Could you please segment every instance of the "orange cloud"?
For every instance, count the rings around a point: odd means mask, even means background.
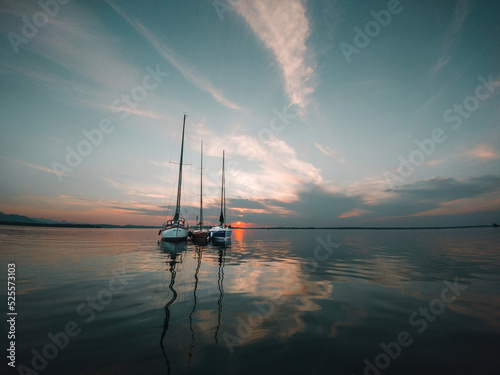
[[[356,217],[360,217],[369,213],[372,211],[356,208],[339,216],[339,218],[345,218]]]
[[[500,155],[494,147],[486,143],[482,143],[475,148],[465,153],[466,156],[472,159],[477,159],[475,160],[481,161],[500,160]]]

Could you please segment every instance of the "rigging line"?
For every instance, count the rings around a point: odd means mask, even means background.
[[[192,175],[193,164],[192,163],[192,151],[190,143],[189,131],[184,140],[185,145],[184,152],[186,156],[185,158],[188,162],[184,162],[182,165],[186,167],[189,166],[189,168],[185,169],[184,176],[185,176],[189,169]],[[192,200],[192,178],[188,178],[187,181],[184,177],[184,190],[185,193],[183,194],[185,203]],[[179,212],[180,216],[187,220],[187,221],[191,220],[191,205],[184,204]],[[187,117],[186,113],[183,114]],[[181,213],[184,212],[185,216]]]
[[[167,169],[167,180],[165,186],[165,205],[163,220],[165,223],[169,211],[171,210],[171,204],[173,200],[173,197],[176,185],[172,184],[171,187],[170,200],[169,198],[168,206],[167,204],[168,188],[170,180],[169,179],[170,169]],[[177,149],[177,145],[181,136],[181,135],[180,131],[176,128],[176,130],[174,130],[176,135],[174,139],[174,144],[172,148],[171,149],[170,157],[168,158],[169,162],[169,163],[173,163],[172,161],[174,153]],[[176,182],[178,181],[176,178]]]

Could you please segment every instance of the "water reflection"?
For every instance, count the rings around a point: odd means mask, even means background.
[[[224,295],[223,283],[224,279],[224,275],[225,253],[225,247],[219,247],[219,256],[218,261],[219,265],[218,272],[218,286],[219,290],[218,309],[218,321],[214,337],[216,345],[218,342],[218,334],[220,326],[222,313],[222,302]]]
[[[33,231],[3,228],[10,236],[2,238],[0,257],[4,263],[17,262],[20,268],[15,280],[25,322],[16,328],[18,363],[31,364],[34,346],[39,352],[49,343],[47,333],[63,329],[66,322],[76,321],[83,333],[71,342],[71,348],[63,351],[50,363],[51,373],[92,374],[100,367],[101,373],[244,374],[311,373],[374,374],[375,370],[366,372],[364,359],[374,360],[382,350],[380,345],[395,342],[402,331],[410,333],[414,343],[403,349],[387,370],[379,371],[385,375],[413,373],[498,374],[500,326],[500,232],[487,228],[470,230],[372,231],[249,231],[245,231],[241,240],[235,230],[231,249],[212,244],[199,248],[189,242],[182,244],[161,243],[161,247],[152,242],[150,230],[104,229],[100,230],[40,228]],[[408,319],[422,308],[431,313],[431,302],[439,298],[447,280],[452,283],[456,280],[468,288],[421,332]],[[112,302],[97,314],[92,324],[85,324],[85,316],[76,315],[75,308],[89,297],[100,298],[112,279],[114,269],[122,275],[123,290],[113,294]],[[312,264],[318,237],[341,243],[328,259]],[[84,352],[92,361],[79,361]]]
[[[193,315],[196,309],[197,303],[197,298],[196,294],[199,280],[198,276],[201,264],[202,256],[202,250],[200,246],[197,246],[196,250],[197,258],[197,267],[195,273],[195,284],[193,292],[193,296],[194,302],[193,307],[189,316],[191,336],[192,340],[189,347],[189,351],[188,358],[189,356],[188,368],[190,368],[191,361],[195,344],[195,333],[193,329]]]
[[[182,263],[182,253],[188,249],[185,243],[173,243],[161,242],[160,245],[163,251],[168,254],[168,258],[167,262],[171,276],[169,288],[172,293],[171,299],[164,305],[165,317],[160,342],[162,353],[165,359],[168,373],[169,375],[171,372],[170,360],[166,352],[164,344],[164,339],[169,327],[170,317],[171,316],[170,307],[176,300],[178,295],[177,291],[174,287],[175,285],[176,271],[175,269],[178,263]]]
[[[326,232],[313,233],[307,238],[301,234],[256,232],[247,235],[247,242],[236,239],[231,247],[213,242],[202,247],[190,242],[186,244],[163,244],[164,257],[161,264],[167,259],[166,276],[160,321],[164,320],[161,347],[168,373],[231,373],[217,366],[221,363],[234,368],[242,358],[249,374],[257,372],[252,366],[261,349],[276,354],[276,360],[286,364],[291,373],[299,365],[299,354],[305,349],[297,338],[307,338],[311,352],[320,353],[324,361],[318,364],[316,373],[328,373],[327,369],[335,367],[344,373],[363,373],[363,358],[375,356],[381,341],[391,339],[404,329],[430,347],[438,336],[440,345],[453,346],[454,342],[446,339],[445,334],[458,332],[464,337],[466,332],[456,327],[464,325],[482,335],[491,330],[498,332],[500,326],[497,311],[500,300],[496,289],[491,288],[498,279],[498,263],[488,263],[495,253],[492,245],[485,246],[485,241],[457,243],[451,238],[435,237],[430,247],[427,232],[394,233],[366,232],[333,233],[342,245],[327,257],[312,263],[316,246],[309,238],[326,238]],[[409,317],[422,306],[427,306],[442,291],[444,279],[453,281],[456,276],[461,283],[469,285],[467,291],[443,312],[429,330],[420,335],[409,322]],[[402,367],[409,367],[422,355],[428,360],[426,349],[416,344],[404,354],[410,358]],[[338,362],[330,353],[336,350],[342,352],[346,362]],[[480,263],[476,249],[486,258]],[[445,362],[450,363],[453,356],[449,354]],[[454,245],[456,249],[452,251],[446,243]],[[485,337],[486,342],[493,340],[491,335]]]
[[[218,291],[217,306],[217,318],[212,321],[211,328],[215,345],[219,342],[222,320],[224,292],[224,269],[226,261],[226,251],[229,244],[202,246],[195,242],[190,243],[161,243],[160,248],[166,256],[167,269],[170,276],[168,287],[169,300],[163,307],[164,313],[163,327],[160,339],[160,345],[167,369],[167,374],[171,373],[173,366],[172,358],[185,358],[186,353],[181,347],[187,348],[187,363],[184,362],[188,369],[191,368],[198,337],[204,336],[206,328],[202,328],[205,321],[197,322],[196,316],[199,299],[200,285],[205,287],[216,284],[213,276],[209,283],[203,283],[204,278],[200,275],[201,271],[204,251],[208,251],[207,269],[202,275],[209,273],[208,269],[217,267],[217,287]],[[187,301],[185,296],[192,296],[193,301],[188,313],[184,315],[190,323],[184,326],[186,330],[184,335],[175,334],[176,345],[169,345],[169,329],[176,329],[183,326],[182,314],[179,321],[178,312],[184,308]],[[178,306],[173,314],[172,307],[174,303]],[[178,324],[172,325],[171,319],[175,319]],[[201,310],[201,315],[207,314],[207,310]],[[202,332],[197,332],[197,327],[201,328]],[[215,302],[215,296],[209,305]],[[180,343],[186,341],[185,346]],[[215,311],[214,306],[210,311]],[[181,268],[180,263],[185,265]]]

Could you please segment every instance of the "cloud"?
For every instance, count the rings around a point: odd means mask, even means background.
[[[225,106],[234,109],[239,110],[243,109],[241,107],[227,99],[219,89],[215,88],[209,80],[198,72],[191,66],[167,46],[153,33],[148,29],[138,20],[128,15],[110,0],[105,1],[122,16],[147,42],[166,60],[179,71],[186,80],[195,86],[209,93],[216,101]]]
[[[232,131],[223,133],[217,132],[207,128],[202,124],[197,124],[193,133],[206,140],[204,144],[205,155],[220,158],[223,148],[226,153],[226,177],[227,185],[232,197],[245,199],[252,198],[256,200],[263,199],[274,199],[280,201],[292,201],[298,199],[298,194],[304,187],[323,183],[320,169],[313,165],[300,159],[294,149],[284,141],[276,138],[266,141],[261,141],[256,137],[242,133],[238,126],[234,127]],[[218,165],[216,170],[207,169],[204,173],[204,186],[206,178],[208,189],[214,189],[219,183],[220,170]],[[214,195],[207,192],[207,196]]]
[[[476,161],[481,162],[493,160],[500,160],[500,155],[494,147],[486,143],[482,143],[476,147],[462,154],[467,157]]]
[[[66,104],[107,112],[112,117],[118,117],[118,115],[126,114],[149,119],[165,121],[172,121],[173,119],[162,113],[159,113],[153,109],[147,109],[139,107],[133,108],[126,106],[118,106],[120,110],[117,113],[117,108],[112,105],[113,101],[119,98],[119,96],[110,92],[105,92],[101,90],[93,89],[89,86],[84,85],[77,82],[65,79],[40,69],[34,70],[27,66],[17,65],[6,67],[6,72],[20,75],[25,77],[33,82],[42,86],[48,89],[52,92],[56,92],[61,95],[57,99]],[[122,121],[119,126],[125,126]]]
[[[308,102],[307,96],[314,92],[314,77],[315,61],[306,43],[311,31],[304,4],[302,0],[292,0],[285,2],[273,0],[254,0],[252,1],[238,1],[235,7],[237,11],[246,21],[260,40],[272,51],[282,72],[286,92],[289,97],[291,105],[295,104],[304,109]]]
[[[497,191],[500,191],[500,176],[482,176],[463,180],[458,180],[451,178],[433,178],[426,180],[416,182],[410,185],[405,185],[401,188],[396,190],[388,190],[394,192],[398,195],[405,198],[405,200],[434,200],[439,199],[454,200],[474,197],[480,195]]]
[[[500,176],[487,175],[461,180],[450,178],[434,178],[405,185],[395,190],[387,190],[391,197],[372,208],[373,220],[380,221],[394,221],[411,218],[424,217],[443,217],[440,225],[446,220],[450,220],[451,215],[455,216],[453,220],[458,221],[466,215],[493,211],[500,209]]]
[[[425,161],[425,165],[432,167],[433,167],[440,164],[445,161],[444,159],[441,159],[437,160],[430,160],[426,162]]]
[[[455,8],[452,22],[449,25],[444,35],[440,50],[441,54],[438,59],[438,62],[432,70],[434,74],[446,66],[452,58],[458,44],[460,38],[460,34],[466,19],[470,12],[470,0],[460,0]]]
[[[500,197],[496,194],[489,194],[485,196],[477,198],[467,198],[444,202],[438,204],[438,207],[425,211],[417,213],[410,216],[417,217],[441,216],[448,215],[454,215],[461,216],[469,214],[492,211],[500,211]]]
[[[294,149],[284,141],[276,138],[263,142],[256,137],[242,133],[237,127],[229,132],[219,132],[206,127],[203,123],[191,124],[192,136],[204,139],[204,166],[203,179],[204,205],[207,210],[219,208],[221,170],[220,166],[222,149],[226,152],[225,166],[227,195],[231,202],[229,206],[234,215],[259,214],[271,213],[277,215],[296,214],[294,210],[283,206],[283,202],[291,202],[301,199],[300,193],[312,186],[323,185],[321,170],[310,163],[301,160]],[[133,199],[144,199],[162,203],[166,195],[175,193],[173,187],[176,180],[178,166],[162,160],[142,160],[143,169],[148,171],[142,176],[131,176],[119,174],[114,171],[107,171],[106,183],[123,195]],[[183,207],[197,207],[199,199],[197,195],[199,183],[199,169],[194,167],[184,169],[183,178]],[[207,211],[207,215],[216,213]],[[196,140],[191,144],[198,144]]]
[[[433,178],[404,185],[398,189],[386,189],[381,191],[384,185],[377,177],[352,186],[346,189],[347,197],[351,197],[351,207],[341,213],[339,218],[346,219],[360,218],[357,222],[371,225],[381,223],[385,225],[422,225],[422,217],[430,225],[449,225],[451,221],[457,225],[463,225],[468,223],[464,216],[498,211],[500,207],[500,176],[487,175],[467,179],[441,178]],[[478,219],[485,219],[475,215],[472,223],[476,225]],[[329,197],[323,197],[324,202],[334,207],[329,201]],[[343,194],[336,194],[338,199]],[[421,221],[412,220],[417,218]],[[433,221],[428,221],[433,217]]]
[[[96,14],[73,2],[64,7],[57,15],[48,19],[48,24],[38,31],[35,38],[27,43],[20,46],[25,54],[30,52],[46,59],[64,68],[75,75],[74,82],[85,82],[85,79],[91,80],[92,84],[102,87],[114,89],[122,89],[141,78],[141,73],[128,63],[123,53],[127,46],[108,33],[106,27]],[[21,1],[22,6],[9,4],[6,11],[20,20],[22,16],[27,17],[41,10],[37,2]],[[20,32],[21,21],[12,29]],[[19,61],[24,66],[28,63],[24,59]],[[73,84],[69,88],[77,85]]]
[[[4,63],[2,74],[17,74],[46,89],[59,101],[65,104],[116,113],[116,109],[111,107],[111,103],[121,95],[141,83],[144,76],[148,73],[144,67],[137,68],[124,55],[131,48],[111,34],[96,14],[75,3],[69,3],[57,16],[49,18],[49,23],[38,31],[36,38],[21,46],[22,50],[17,59]],[[9,4],[2,12],[19,19],[39,11],[39,4],[22,2]],[[143,108],[123,109],[130,114],[147,118],[165,120],[165,116]],[[13,31],[21,27],[19,23],[11,25]],[[33,54],[38,58],[26,58]],[[47,60],[50,64],[43,63],[42,59]]]
[[[0,155],[0,158],[23,166],[28,168],[42,171],[48,173],[57,175],[57,172],[53,169],[42,166],[28,162],[10,158],[2,155]]]
[[[315,142],[314,145],[317,149],[327,156],[332,156],[334,155],[334,151],[330,147],[322,145],[317,142]]]
[[[371,213],[371,211],[357,208],[354,209],[348,212],[346,212],[339,216],[339,218],[362,217],[361,216]]]
[[[362,204],[360,197],[350,197],[340,194],[334,194],[322,188],[318,185],[311,186],[303,186],[300,190],[295,192],[297,198],[292,201],[286,201],[274,199],[265,199],[257,200],[258,204],[265,208],[264,212],[258,209],[255,211],[250,210],[244,211],[244,216],[241,220],[257,223],[263,226],[267,225],[276,226],[302,226],[300,227],[338,225],[341,223],[335,220],[344,212],[352,210],[357,206]],[[230,207],[246,207],[251,206],[254,199],[251,198],[232,202],[232,199]]]
[[[21,75],[46,87],[52,90],[61,92],[66,95],[71,94],[82,95],[90,97],[95,96],[97,92],[91,90],[87,87],[74,81],[68,80],[45,71],[39,69],[35,70],[30,67],[17,64],[17,65],[6,66],[6,73],[13,73]]]
[[[362,200],[365,205],[369,206],[376,205],[387,200],[387,199],[391,198],[392,194],[386,190],[388,185],[387,179],[383,173],[379,175],[365,178],[362,181],[356,182],[345,187],[343,189],[346,195],[351,196],[359,196]]]
[[[330,147],[328,146],[323,145],[315,141],[314,145],[317,149],[325,155],[330,157],[334,157],[336,161],[337,161],[342,164],[346,164],[347,162],[346,158],[343,156],[338,156],[338,152]]]

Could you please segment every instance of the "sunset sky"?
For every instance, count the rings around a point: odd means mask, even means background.
[[[194,225],[199,203],[200,141],[204,143],[204,196],[207,224],[217,221],[222,153],[226,153],[226,191],[229,221],[248,226],[413,226],[500,224],[500,3],[494,0],[414,1],[286,0],[84,1],[70,0],[14,1],[0,0],[0,128],[0,212],[81,223],[159,225],[174,206],[183,115],[187,113],[182,205],[185,218]]]

